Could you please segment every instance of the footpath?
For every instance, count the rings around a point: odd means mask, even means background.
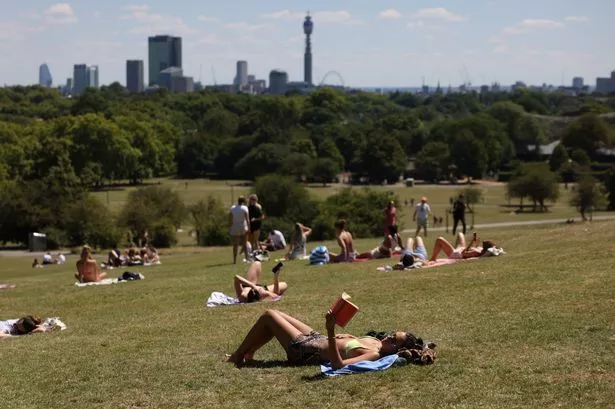
[[[502,222],[498,223],[476,224],[471,230],[477,230],[493,228],[522,226],[535,225],[558,224],[565,224],[567,220],[557,219],[541,219],[543,220],[520,221]],[[615,215],[611,216],[597,216],[593,217],[592,221],[602,221],[615,220]],[[428,231],[446,231],[446,227],[442,226],[437,227],[428,227]],[[416,229],[406,229],[401,232],[404,233],[414,233]],[[572,218],[576,224],[582,222],[581,217]],[[466,223],[468,231],[470,228],[470,224]],[[448,227],[452,230],[452,225]]]

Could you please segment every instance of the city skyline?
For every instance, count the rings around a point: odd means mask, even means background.
[[[45,61],[57,78],[71,77],[74,64],[85,61],[100,68],[100,85],[116,81],[126,85],[126,60],[148,60],[148,36],[167,35],[183,37],[183,73],[207,84],[213,83],[214,73],[218,83],[233,83],[237,60],[249,61],[250,74],[266,79],[270,71],[277,68],[288,72],[290,81],[303,81],[305,39],[302,23],[309,8],[317,29],[312,37],[313,81],[317,85],[328,71],[340,72],[348,86],[420,86],[424,77],[427,84],[458,85],[469,80],[475,85],[497,82],[510,85],[519,79],[529,84],[571,84],[573,77],[583,77],[586,84],[595,85],[596,77],[604,77],[615,68],[615,56],[611,51],[610,41],[615,31],[609,20],[615,12],[615,4],[596,0],[588,0],[582,4],[568,0],[520,0],[512,4],[504,0],[482,0],[463,5],[451,0],[405,2],[398,0],[374,4],[350,4],[340,1],[269,1],[262,5],[247,1],[216,3],[185,1],[166,2],[151,0],[141,4],[120,0],[110,0],[102,4],[77,1],[57,3],[33,0],[26,5],[14,1],[3,6],[3,14],[0,18],[0,52],[11,56],[12,63],[0,65],[0,84],[37,84],[37,68]]]

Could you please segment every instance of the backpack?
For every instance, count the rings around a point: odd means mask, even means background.
[[[323,245],[318,246],[312,250],[309,257],[309,261],[311,265],[321,265],[325,264],[329,262],[329,255],[328,248]]]

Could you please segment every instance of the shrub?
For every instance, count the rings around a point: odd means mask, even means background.
[[[50,227],[43,230],[47,237],[47,250],[56,250],[61,248],[67,245],[68,241],[67,234],[62,230],[54,227]]]
[[[320,212],[313,225],[314,239],[324,240],[333,238],[334,231],[333,226],[336,220],[342,218],[348,220],[348,229],[356,237],[375,237],[382,236],[384,219],[383,210],[391,200],[398,202],[397,198],[391,196],[387,193],[368,189],[359,191],[348,188],[324,200],[319,207]],[[402,218],[398,214],[398,219]]]
[[[210,195],[206,200],[202,200],[190,207],[189,211],[196,234],[197,245],[204,246],[220,246],[230,244],[230,237],[227,229],[228,221],[228,212],[219,200]]]
[[[150,235],[151,233],[151,243],[154,247],[161,248],[168,248],[172,247],[177,244],[176,228],[173,223],[169,220],[164,220],[164,219],[156,222],[152,225]]]
[[[130,229],[135,238],[146,228],[150,229],[155,225],[170,223],[175,229],[180,227],[186,216],[186,209],[179,193],[168,188],[154,186],[143,188],[130,192],[127,201],[120,214],[119,221],[119,225]]]
[[[121,230],[117,227],[116,220],[107,207],[97,199],[91,196],[87,196],[69,206],[65,222],[65,229],[67,240],[67,245],[74,246],[79,246],[86,244],[96,248],[111,248],[123,243]]]
[[[317,202],[311,198],[307,189],[289,177],[272,174],[258,178],[255,184],[255,190],[263,207],[266,217],[276,217],[285,219],[294,223],[298,221],[308,225],[314,220],[317,214]]]

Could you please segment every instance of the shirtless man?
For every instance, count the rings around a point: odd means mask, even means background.
[[[354,249],[353,244],[353,239],[351,233],[345,230],[346,220],[340,218],[335,224],[335,229],[337,241],[341,249],[341,253],[339,254],[330,253],[330,263],[350,262],[354,261],[355,258],[357,258],[357,254]]]
[[[92,282],[96,282],[106,277],[106,273],[101,271],[96,261],[91,256],[91,248],[88,246],[84,246],[82,250],[80,259],[76,262],[77,272],[75,276],[81,283]]]

